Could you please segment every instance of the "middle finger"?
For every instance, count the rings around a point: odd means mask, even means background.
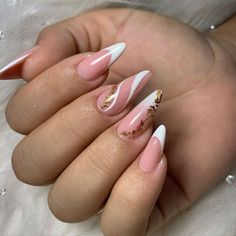
[[[125,80],[116,86],[111,86],[101,87],[93,91],[82,96],[62,109],[32,132],[19,143],[14,151],[12,160],[13,168],[18,178],[25,182],[32,184],[44,184],[57,177],[66,166],[88,145],[102,132],[123,117],[128,111],[127,105],[134,99],[149,79],[150,75],[150,71],[143,71]]]

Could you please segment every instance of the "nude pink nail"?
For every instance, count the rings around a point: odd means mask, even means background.
[[[147,129],[153,124],[155,114],[159,105],[161,101],[162,96],[162,92],[161,90],[157,90],[152,93],[147,97],[132,110],[120,123],[117,129],[118,132],[121,137],[131,138],[135,138],[139,136]]]
[[[17,79],[21,77],[22,70],[22,66],[23,66],[27,58],[34,52],[37,47],[38,46],[36,46],[31,49],[24,52],[25,53],[20,54],[20,56],[16,59],[2,68],[0,71],[0,80]]]
[[[125,43],[117,43],[100,51],[96,53],[91,56],[89,56],[79,64],[77,70],[80,77],[86,80],[94,80],[99,77],[103,75],[116,60],[118,59],[125,49]]]
[[[157,167],[160,162],[161,161],[164,147],[166,135],[166,129],[164,125],[162,125],[158,127],[152,136],[146,147],[144,151],[141,155],[139,162],[139,166],[142,171],[147,172],[151,172]]]
[[[138,94],[147,83],[151,75],[150,71],[146,70],[141,72],[126,79],[117,85],[115,85],[106,90],[98,97],[97,102],[98,108],[107,115],[115,115],[117,114],[129,104]]]

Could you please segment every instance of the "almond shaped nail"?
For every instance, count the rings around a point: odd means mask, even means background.
[[[162,92],[161,90],[157,90],[152,93],[147,97],[132,110],[127,116],[122,119],[117,129],[118,132],[121,137],[131,138],[129,139],[135,138],[141,135],[148,128],[153,124],[155,114],[159,105],[161,101],[162,96]]]
[[[89,56],[79,64],[77,69],[78,73],[78,74],[82,79],[89,80],[94,80],[104,74],[114,62],[118,59],[125,49],[126,45],[122,42],[123,43],[118,43],[104,49],[90,56]]]
[[[106,114],[109,115],[115,115],[117,114],[129,104],[133,100],[147,83],[151,75],[151,72],[147,70],[141,72],[126,79],[117,85],[115,85],[110,88],[106,90],[99,96],[97,100],[97,104],[100,110]]]
[[[0,71],[0,80],[17,79],[21,77],[22,70],[22,66],[23,66],[26,60],[34,51],[37,47],[38,46],[36,46],[31,49],[26,51],[20,55],[20,56],[10,63],[3,67]]]
[[[166,135],[166,129],[164,125],[162,125],[158,127],[150,139],[145,149],[141,155],[139,162],[139,166],[142,171],[147,172],[151,172],[157,167],[160,162],[161,161],[164,147]]]

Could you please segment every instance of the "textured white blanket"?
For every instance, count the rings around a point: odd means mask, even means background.
[[[15,177],[12,170],[10,161],[12,152],[14,147],[21,137],[21,136],[11,131],[6,123],[4,113],[5,107],[10,96],[22,82],[16,81],[0,81],[0,236],[60,236],[64,235],[71,236],[102,235],[98,227],[98,218],[94,217],[88,221],[77,224],[66,224],[59,221],[54,218],[48,209],[47,204],[47,195],[48,187],[32,187],[19,182]],[[22,0],[0,0],[0,39],[0,66],[2,66],[16,56],[18,53],[32,45],[38,33],[45,25],[50,24],[60,19],[66,18],[74,15],[88,7],[94,6],[103,2],[110,2],[99,0],[46,0],[42,1]],[[229,185],[223,180],[221,184],[198,202],[187,211],[177,217],[171,222],[161,231],[154,235],[177,236],[236,236],[236,183]],[[151,0],[141,1],[136,0],[124,1],[120,0],[115,2],[128,2],[158,11],[186,22],[202,30],[208,29],[211,25],[220,23],[236,11],[236,0]],[[230,174],[236,174],[233,170]]]

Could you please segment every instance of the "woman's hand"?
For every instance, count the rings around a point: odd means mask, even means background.
[[[88,13],[52,26],[41,33],[38,42],[38,46],[30,56],[18,63],[18,69],[11,68],[9,74],[21,72],[23,77],[30,82],[18,91],[10,102],[7,111],[7,116],[10,126],[19,132],[29,134],[16,148],[13,158],[13,164],[17,176],[24,181],[33,184],[43,184],[58,177],[58,168],[48,168],[53,174],[49,178],[45,178],[44,167],[52,166],[55,160],[52,156],[51,152],[61,156],[64,162],[60,170],[82,152],[87,145],[83,138],[75,135],[75,139],[66,137],[66,132],[75,132],[84,126],[80,118],[87,119],[79,112],[78,105],[69,104],[78,96],[73,78],[74,70],[67,63],[77,57],[82,59],[83,55],[67,58],[73,54],[95,51],[117,42],[124,41],[127,45],[127,49],[120,60],[111,67],[107,83],[114,83],[144,69],[152,70],[153,78],[142,94],[147,94],[158,87],[162,89],[164,94],[162,105],[159,110],[158,123],[164,123],[167,127],[167,145],[165,150],[168,161],[168,172],[163,189],[159,197],[153,215],[162,213],[162,218],[158,216],[155,221],[158,228],[173,216],[186,207],[223,177],[235,161],[236,148],[235,143],[236,138],[235,125],[236,110],[234,105],[236,84],[235,80],[236,70],[232,57],[221,45],[217,40],[207,38],[186,25],[162,16],[143,11],[123,9],[107,9]],[[67,188],[74,188],[74,183],[78,189],[77,193],[78,197],[88,190],[77,178],[82,173],[80,169],[89,170],[90,163],[83,166],[78,165]],[[97,123],[88,124],[97,131],[96,135],[85,132],[89,144],[100,133],[127,114],[124,111],[110,122],[100,120],[103,126],[98,127]],[[71,112],[75,126],[65,126],[65,130],[56,126],[53,120],[57,120],[58,124],[63,124],[63,117],[57,119],[57,115],[65,110]],[[50,199],[50,204],[55,201],[54,210],[59,218],[67,209],[59,207],[65,196],[54,194],[54,200]],[[102,186],[103,180],[92,175],[88,177],[84,173],[82,178],[88,178],[89,190],[102,191],[92,183],[99,182]],[[96,211],[97,204],[93,210],[77,212],[79,220],[87,218]],[[103,167],[109,166],[108,170],[111,175],[115,169],[104,155],[105,163]],[[116,181],[105,186],[107,197]],[[86,111],[89,117],[93,117],[90,103]],[[105,139],[101,139],[101,146],[112,145]],[[81,206],[86,199],[76,199],[76,204]],[[80,147],[72,152],[70,147],[71,143]],[[87,157],[76,158],[74,162],[79,163]],[[87,99],[83,100],[85,95],[78,99],[82,101],[81,105],[86,104]],[[70,165],[60,176],[65,176],[70,169]],[[125,162],[121,173],[131,164]],[[71,221],[68,212],[63,220]],[[61,150],[61,143],[68,144],[65,149]],[[63,192],[64,187],[52,188]],[[31,149],[23,145],[31,142]],[[63,98],[71,93],[70,99]],[[89,195],[92,203],[94,195]],[[57,72],[52,72],[53,68],[57,68]],[[2,78],[5,72],[1,72]]]

